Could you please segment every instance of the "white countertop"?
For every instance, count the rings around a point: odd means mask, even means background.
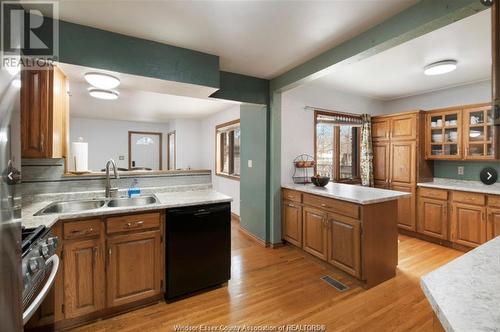
[[[303,192],[322,196],[364,205],[377,203],[394,200],[410,196],[412,194],[404,192],[367,187],[358,185],[335,183],[330,183],[324,187],[318,187],[312,184],[288,184],[282,185],[282,187]]]
[[[212,190],[193,190],[189,191],[167,192],[154,193],[158,199],[157,203],[145,206],[123,207],[110,208],[104,207],[97,209],[65,214],[49,214],[41,216],[34,216],[34,214],[55,200],[37,201],[30,204],[23,204],[22,213],[22,225],[26,227],[35,227],[42,225],[49,227],[55,224],[58,220],[65,219],[84,218],[88,217],[124,213],[163,209],[178,207],[227,202],[231,202],[233,198]],[[81,199],[88,199],[90,194],[82,192]],[[79,199],[78,195],[73,194],[71,199]],[[102,192],[99,192],[101,196],[96,196],[93,198],[102,198]]]
[[[438,178],[434,178],[433,182],[425,182],[416,184],[420,187],[425,187],[442,189],[463,191],[489,194],[493,194],[500,195],[500,183],[496,183],[492,185],[486,185],[479,181],[475,181],[461,180]]]
[[[471,331],[500,331],[500,236],[475,249],[422,277],[421,286],[433,309],[446,331],[466,332]]]

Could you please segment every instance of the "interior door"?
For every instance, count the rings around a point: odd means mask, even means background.
[[[137,132],[129,131],[129,169],[148,170],[162,170],[162,133],[142,132]]]

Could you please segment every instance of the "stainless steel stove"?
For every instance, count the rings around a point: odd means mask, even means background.
[[[23,323],[26,324],[45,298],[53,284],[59,267],[59,258],[56,254],[58,242],[58,238],[50,235],[50,230],[44,226],[40,226],[36,228],[24,228],[22,231],[22,271],[23,289],[22,294],[23,316]]]

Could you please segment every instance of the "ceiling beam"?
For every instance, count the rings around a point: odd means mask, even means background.
[[[272,91],[285,91],[328,74],[334,66],[343,63],[353,63],[374,55],[457,21],[486,9],[478,0],[423,0],[405,10],[359,35],[319,55],[271,80],[270,87]]]

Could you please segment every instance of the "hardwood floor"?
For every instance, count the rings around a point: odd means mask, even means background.
[[[169,304],[161,303],[75,329],[74,331],[117,331],[121,332],[138,331],[172,331],[176,325],[270,325],[293,324],[324,324],[327,331],[432,331],[432,310],[419,286],[419,277],[461,255],[461,252],[406,236],[400,235],[398,272],[396,277],[370,290],[363,290],[348,277],[289,245],[275,249],[266,248],[241,232],[233,222],[232,235],[232,278],[226,287],[220,288]],[[319,278],[328,274],[351,287],[348,291],[340,293]]]

